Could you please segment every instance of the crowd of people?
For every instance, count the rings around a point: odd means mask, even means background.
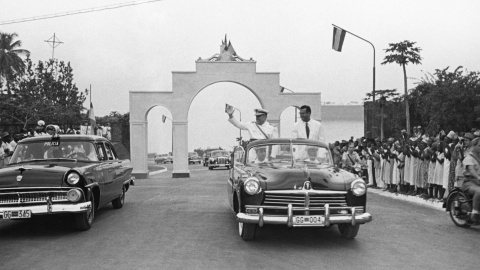
[[[28,130],[24,128],[13,134],[7,131],[0,131],[1,142],[0,149],[0,168],[3,168],[9,161],[9,159],[18,142],[22,139],[29,137],[42,136],[47,136],[57,134],[93,134],[104,137],[111,140],[111,128],[109,124],[106,126],[97,126],[93,128],[86,123],[75,128],[71,125],[62,127],[52,124],[46,125],[44,120],[38,120],[36,127],[32,128]]]
[[[418,126],[413,129],[413,135],[409,136],[405,130],[401,130],[401,134],[398,138],[372,139],[362,138],[355,140],[352,136],[349,140],[337,141],[331,148],[332,154],[335,164],[340,167],[351,166],[358,163],[363,168],[362,172],[368,184],[372,187],[433,200],[444,201],[449,192],[455,187],[463,187],[466,191],[475,195],[472,216],[478,216],[480,197],[480,141],[480,130],[473,129],[467,132],[451,131],[447,133],[442,131],[432,136],[423,132],[422,126]]]

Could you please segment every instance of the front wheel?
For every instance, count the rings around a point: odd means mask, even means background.
[[[213,170],[213,167],[209,166],[208,168],[209,170]]]
[[[351,226],[353,225],[347,224],[338,224],[338,228],[341,235],[343,237],[347,239],[352,239],[356,237],[358,233],[359,229],[359,225]]]
[[[254,240],[256,231],[257,224],[255,224],[239,222],[239,234],[243,240],[247,241]]]
[[[460,192],[456,192],[456,193],[451,195],[451,199],[448,206],[450,216],[455,225],[460,227],[467,228],[471,226],[468,222],[469,218],[469,214],[472,210],[472,206],[470,200],[465,194]]]
[[[85,231],[89,230],[91,227],[93,223],[95,212],[95,202],[94,195],[93,192],[90,196],[91,208],[87,210],[87,211],[83,213],[79,213],[75,215],[76,226],[78,230]]]
[[[114,209],[118,209],[122,208],[124,204],[125,198],[126,189],[124,185],[122,188],[122,192],[120,196],[112,201],[112,205]]]

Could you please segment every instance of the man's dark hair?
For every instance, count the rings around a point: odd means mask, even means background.
[[[302,105],[300,108],[300,110],[305,109],[307,113],[310,113],[311,115],[311,110],[310,106],[306,105]]]

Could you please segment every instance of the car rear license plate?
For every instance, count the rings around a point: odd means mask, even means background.
[[[293,219],[293,223],[296,225],[324,225],[324,217],[322,216],[294,216]]]
[[[14,219],[27,218],[31,218],[31,210],[14,210],[12,211],[3,211],[3,219]]]

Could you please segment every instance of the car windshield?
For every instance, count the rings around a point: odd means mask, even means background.
[[[258,145],[250,148],[248,152],[247,163],[254,166],[284,167],[295,166],[306,166],[316,168],[324,168],[333,166],[333,164],[330,152],[327,148],[318,145],[296,144],[269,144],[267,145]]]
[[[211,157],[218,157],[227,156],[229,155],[227,151],[221,151],[217,152],[213,152],[211,153]]]
[[[73,159],[91,161],[99,161],[94,144],[92,142],[72,141],[61,141],[49,140],[47,141],[38,141],[18,144],[12,157],[10,163],[16,163],[34,160],[61,159]]]

